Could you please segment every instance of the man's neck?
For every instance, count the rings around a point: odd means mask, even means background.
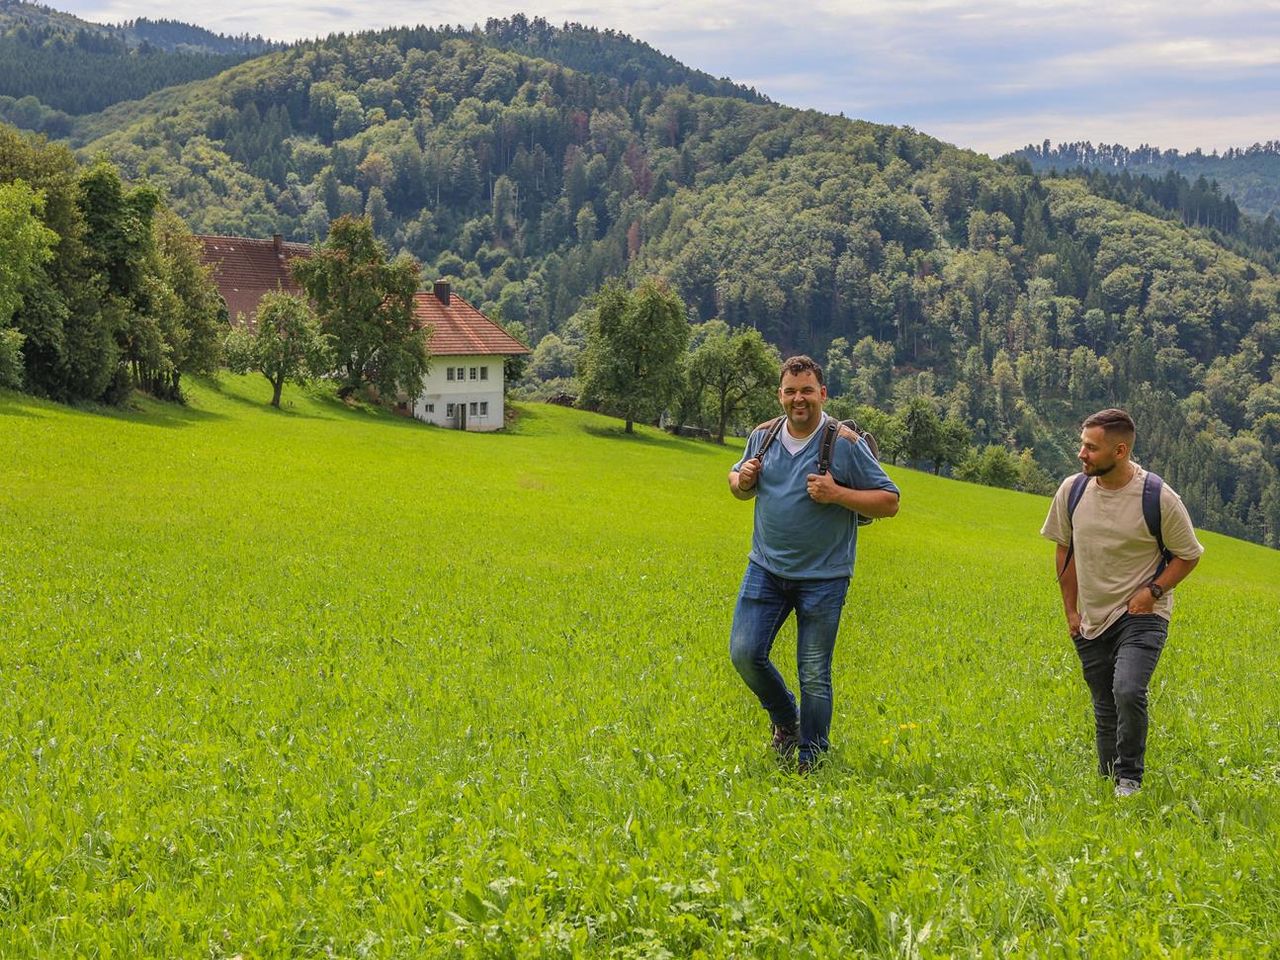
[[[789,417],[786,422],[786,428],[790,436],[796,440],[804,440],[811,436],[821,425],[825,414],[820,412],[812,428],[803,433],[797,432]]]
[[[1136,474],[1137,470],[1136,466],[1129,460],[1118,461],[1114,469],[1103,475],[1097,477],[1098,484],[1109,490],[1118,490],[1126,486]]]

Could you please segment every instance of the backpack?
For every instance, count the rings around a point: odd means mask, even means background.
[[[872,455],[879,461],[878,445],[873,434],[860,430],[855,420],[838,421],[828,416],[823,428],[823,435],[820,441],[818,474],[826,474],[830,470],[837,437],[842,435],[847,439],[855,443],[860,438],[864,439]],[[780,416],[757,426],[753,433],[762,429],[766,430],[765,437],[755,456],[763,460],[764,454],[777,437],[786,421],[786,416]],[[874,519],[854,512],[858,527],[870,524]]]
[[[1158,577],[1173,558],[1173,554],[1165,546],[1162,535],[1162,519],[1161,492],[1164,484],[1160,476],[1150,471],[1146,471],[1143,484],[1142,497],[1142,509],[1144,520],[1148,530],[1154,538],[1161,558],[1155,574]],[[1088,486],[1090,476],[1081,472],[1074,480],[1068,496],[1068,517],[1069,523]],[[1062,577],[1074,554],[1074,531],[1072,535],[1062,569],[1058,575],[1058,580]]]

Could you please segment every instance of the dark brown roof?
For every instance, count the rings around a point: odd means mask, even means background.
[[[292,276],[287,262],[296,257],[310,257],[313,251],[309,245],[282,241],[279,237],[264,240],[238,237],[199,235],[202,248],[202,262],[213,267],[213,278],[227,306],[232,322],[252,322],[259,302],[264,294],[279,289],[302,296],[302,290]]]
[[[433,292],[418,292],[414,299],[415,318],[423,325],[429,324],[433,327],[429,349],[432,356],[471,355],[517,355],[530,353],[529,349],[505,332],[502,328],[457,294],[450,292],[448,306]]]

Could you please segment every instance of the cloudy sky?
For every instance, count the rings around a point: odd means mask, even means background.
[[[569,0],[386,0],[370,5],[339,0],[223,0],[215,5],[176,0],[44,0],[50,5],[101,23],[141,17],[182,19],[223,33],[252,33],[285,40],[392,25],[470,23],[519,11],[558,23],[569,20],[625,31],[696,68],[754,86],[778,102],[892,124],[906,124],[955,143],[998,155],[1034,141],[1086,140],[1209,150],[1280,138],[1280,0],[795,0],[785,3],[746,0],[707,0],[692,4],[675,0],[602,0],[588,7]]]

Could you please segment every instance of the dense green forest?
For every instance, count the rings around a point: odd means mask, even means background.
[[[122,40],[128,48],[148,46],[169,52],[198,52],[212,54],[238,54],[255,55],[282,48],[283,44],[247,34],[232,36],[216,33],[200,26],[163,18],[156,20],[142,17],[112,25],[94,23],[44,5],[23,0],[0,0],[0,32],[16,31],[20,27],[47,37],[72,37],[78,32],[87,32],[111,39]]]
[[[903,414],[913,403],[968,427],[976,444],[1032,451],[1040,468],[1056,475],[1072,470],[1078,419],[1102,405],[1127,404],[1144,426],[1139,458],[1171,479],[1206,526],[1280,546],[1280,288],[1258,247],[1226,248],[1222,230],[1187,226],[1160,203],[1074,177],[1040,176],[1023,163],[994,161],[913,131],[780,107],[738,86],[700,94],[656,53],[621,35],[512,19],[473,31],[400,29],[303,44],[238,65],[219,76],[75,121],[86,158],[104,150],[131,180],[154,182],[196,231],[322,240],[331,219],[343,214],[367,214],[388,246],[423,261],[426,278],[451,277],[462,294],[507,324],[521,323],[535,350],[529,377],[572,387],[586,300],[610,277],[664,276],[688,305],[691,320],[757,330],[783,352],[804,351],[857,371],[832,384],[845,401]],[[573,50],[578,70],[549,59]]]
[[[1280,140],[1258,142],[1247,148],[1231,148],[1222,153],[1197,150],[1186,153],[1173,149],[1162,150],[1148,145],[1132,148],[1117,144],[1099,144],[1083,141],[1053,145],[1046,139],[1041,145],[1031,144],[1011,156],[1025,158],[1037,172],[1081,168],[1146,175],[1157,179],[1170,171],[1192,181],[1202,178],[1219,183],[1223,194],[1232,198],[1241,210],[1260,221],[1271,215],[1280,216]]]
[[[1141,174],[1107,172],[1101,169],[1078,167],[1059,174],[1052,170],[1048,176],[1074,177],[1086,182],[1090,192],[1122,203],[1137,210],[1168,219],[1176,219],[1189,226],[1203,227],[1214,241],[1261,262],[1274,272],[1280,264],[1280,223],[1273,214],[1260,221],[1241,212],[1233,199],[1223,193],[1216,181],[1208,182],[1202,175],[1194,182],[1170,170],[1160,177]]]
[[[0,5],[0,119],[56,137],[65,137],[70,129],[70,116],[97,112],[116,102],[139,99],[156,90],[216,75],[229,67],[278,46],[257,37],[227,37],[177,21],[137,19],[115,27],[97,25],[33,4],[6,2]]]

